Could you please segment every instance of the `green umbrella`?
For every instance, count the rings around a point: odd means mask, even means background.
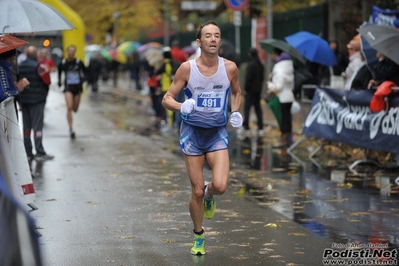
[[[278,123],[280,130],[281,128],[282,119],[281,104],[278,97],[276,96],[271,99],[272,100],[267,101],[267,103],[269,107],[275,116]]]
[[[274,48],[277,48],[284,52],[285,52],[290,55],[293,60],[300,63],[304,65],[306,64],[306,60],[298,50],[291,46],[286,42],[285,41],[271,38],[263,40],[259,42],[261,46],[261,48],[268,52],[268,53],[272,53]]]
[[[106,59],[108,61],[112,61],[112,58],[109,52],[110,51],[106,49],[102,49],[100,52],[100,53],[104,59]]]

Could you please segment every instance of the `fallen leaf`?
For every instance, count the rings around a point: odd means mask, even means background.
[[[302,233],[290,233],[287,235],[294,236],[305,236],[308,234]]]
[[[133,236],[122,236],[119,238],[126,239],[134,239],[137,237]]]
[[[269,223],[264,226],[265,227],[278,228],[282,226],[275,223]]]
[[[247,188],[243,187],[236,193],[239,195],[244,195],[246,190],[246,189]]]
[[[175,243],[178,241],[174,240],[170,240],[166,239],[167,240],[160,240],[160,242],[165,243]]]
[[[342,184],[337,184],[338,187],[343,188],[352,188],[353,185],[350,183],[344,183]]]
[[[89,201],[87,202],[86,203],[94,205],[101,204],[99,202]]]
[[[297,192],[299,194],[308,195],[312,193],[312,191],[307,189],[303,189],[305,190],[301,190]]]

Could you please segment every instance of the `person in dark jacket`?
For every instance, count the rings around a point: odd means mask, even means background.
[[[361,52],[361,58],[363,62],[363,63],[353,75],[354,76],[352,80],[351,89],[352,90],[364,90],[369,89],[368,85],[370,81],[373,78],[372,73],[369,67],[365,62],[365,58]]]
[[[103,67],[99,57],[100,57],[99,53],[98,52],[94,52],[92,57],[89,62],[89,66],[87,68],[87,77],[88,85],[90,85],[93,92],[97,92],[98,90],[98,81]]]
[[[250,61],[248,63],[246,71],[244,87],[245,94],[244,117],[243,126],[245,130],[249,130],[249,119],[251,107],[254,106],[257,118],[258,134],[264,134],[263,127],[263,120],[261,107],[260,102],[261,98],[262,86],[264,78],[264,65],[260,62],[256,48],[250,48],[248,53],[250,57]]]
[[[44,80],[41,76],[41,74],[45,74],[45,66],[40,63],[37,58],[37,49],[33,46],[29,46],[27,50],[27,59],[20,64],[19,69],[20,76],[28,79],[30,83],[29,88],[21,92],[18,98],[18,101],[21,108],[23,121],[23,133],[25,150],[29,160],[35,159],[37,161],[43,161],[53,159],[54,156],[47,154],[43,146],[43,131],[44,109],[49,89],[49,83]],[[31,139],[32,130],[35,145],[36,155],[33,154],[33,149]]]

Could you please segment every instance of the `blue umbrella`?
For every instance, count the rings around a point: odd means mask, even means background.
[[[301,31],[294,34],[285,37],[285,39],[291,46],[295,48],[307,59],[312,62],[318,63],[322,65],[328,66],[332,66],[337,64],[337,60],[335,55],[333,51],[330,47],[327,41],[316,35],[305,31]]]

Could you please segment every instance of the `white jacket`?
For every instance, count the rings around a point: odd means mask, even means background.
[[[268,89],[271,91],[277,92],[277,96],[278,96],[281,103],[286,103],[293,102],[295,99],[293,92],[294,86],[294,68],[292,60],[283,60],[276,63],[273,68],[272,73],[272,79],[270,83],[268,83]]]

